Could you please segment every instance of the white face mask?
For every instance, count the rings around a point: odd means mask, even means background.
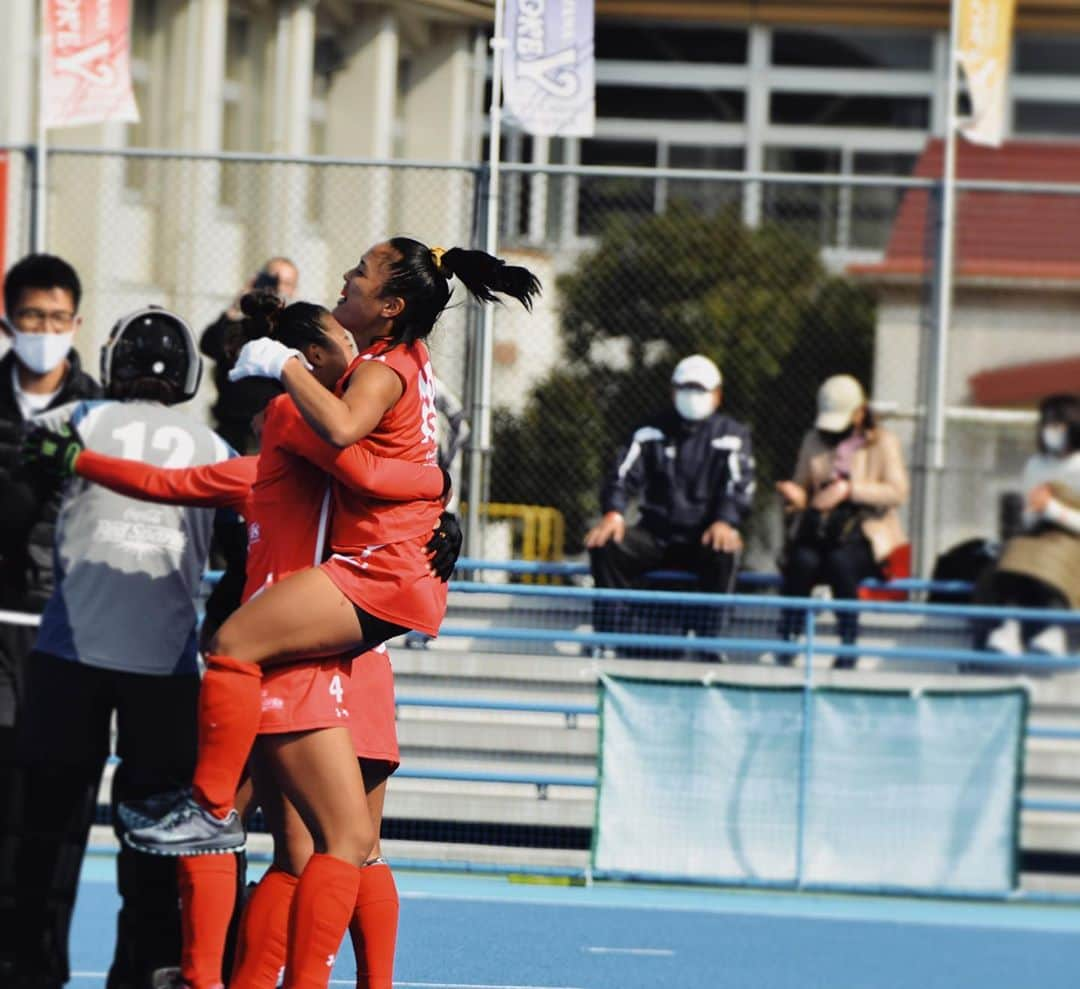
[[[13,348],[19,360],[29,369],[41,375],[56,369],[66,357],[71,348],[74,335],[74,331],[64,334],[42,333],[27,333],[15,329],[14,334]]]
[[[1067,440],[1066,427],[1060,424],[1042,426],[1041,435],[1043,445],[1048,452],[1054,454],[1060,454],[1065,451]]]
[[[690,421],[699,421],[705,419],[714,412],[716,407],[713,392],[687,389],[676,389],[674,393],[674,403],[677,413],[684,419]]]

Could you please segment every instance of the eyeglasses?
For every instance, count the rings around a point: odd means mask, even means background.
[[[75,318],[75,313],[68,311],[46,311],[35,308],[24,308],[17,311],[14,315],[14,321],[17,325],[33,330],[37,330],[47,325],[50,329],[59,330],[66,330],[72,323]]]

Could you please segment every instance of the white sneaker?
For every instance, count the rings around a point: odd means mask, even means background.
[[[1020,656],[1024,650],[1020,632],[1020,625],[1018,621],[1010,618],[993,630],[987,638],[985,647],[987,651],[1010,656]]]
[[[1029,649],[1033,652],[1057,658],[1064,658],[1067,653],[1067,643],[1064,628],[1059,625],[1051,625],[1032,638],[1029,643]]]

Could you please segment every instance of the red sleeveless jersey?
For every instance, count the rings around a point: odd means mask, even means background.
[[[403,385],[402,395],[384,415],[374,430],[359,442],[377,456],[419,464],[437,464],[436,416],[434,376],[426,346],[418,341],[408,346],[399,345],[384,353],[385,344],[379,341],[355,359],[338,384],[337,394],[343,394],[353,372],[362,361],[373,360],[383,363],[398,375]],[[431,532],[442,511],[440,501],[388,502],[358,495],[340,484],[335,484],[331,544],[335,552],[352,556],[372,546],[406,541]]]

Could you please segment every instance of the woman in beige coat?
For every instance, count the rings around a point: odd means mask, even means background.
[[[979,602],[1039,609],[1075,609],[1080,607],[1080,397],[1066,394],[1049,396],[1040,403],[1037,437],[1038,451],[1025,465],[1022,481],[1025,503],[1023,531],[1007,542],[992,575],[978,594]],[[991,629],[985,643],[987,650],[1006,655],[1016,655],[1027,651],[1058,657],[1066,655],[1068,645],[1064,627],[1032,619],[1022,624],[1012,618]]]
[[[803,437],[794,477],[775,485],[792,520],[782,563],[783,595],[806,597],[816,584],[828,584],[835,599],[855,599],[861,581],[880,575],[880,564],[906,540],[897,510],[909,497],[909,480],[897,436],[876,424],[860,383],[849,375],[827,378],[818,391],[818,414],[814,428]],[[857,614],[844,612],[836,619],[843,643],[852,644],[857,637]],[[780,629],[783,638],[791,638],[799,628],[801,613],[785,612]],[[837,668],[851,668],[855,659],[837,660]]]

